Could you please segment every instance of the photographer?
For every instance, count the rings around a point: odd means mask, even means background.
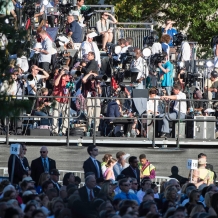
[[[213,96],[212,92],[214,92],[214,89],[211,89],[212,85],[213,87],[214,82],[218,81],[218,73],[216,71],[212,71],[211,74],[210,78],[208,78],[206,79],[204,84],[205,84],[204,90],[205,90],[204,94],[204,98],[210,100],[212,100]]]
[[[44,97],[40,97],[39,99],[38,97],[35,105],[34,115],[37,116],[47,116],[49,115],[49,111],[51,104],[51,103],[47,97],[46,98]],[[40,125],[46,125],[50,126],[52,123],[52,119],[50,118],[43,118],[45,119],[41,119],[41,121]],[[46,88],[42,88],[41,91],[41,96],[48,96],[49,94],[48,89]]]
[[[44,79],[45,77],[45,79],[49,77],[49,74],[44,70],[35,65],[32,65],[31,68],[31,73],[28,75],[27,80],[27,85],[28,95],[36,95],[37,89],[37,84],[39,83],[40,79]],[[38,75],[39,71],[40,71],[44,74],[42,75]],[[33,76],[30,76],[31,75]]]
[[[54,101],[53,116],[53,123],[52,132],[53,136],[58,136],[59,130],[58,118],[62,113],[62,124],[60,128],[61,135],[65,135],[68,127],[68,117],[70,116],[69,111],[69,105],[68,103],[69,99],[67,98],[60,98],[56,97]],[[68,84],[73,82],[72,76],[69,75],[69,68],[66,66],[61,69],[60,69],[58,73],[54,78],[54,83],[53,96],[68,97],[72,96],[71,95],[71,89],[69,85]]]
[[[45,30],[41,30],[39,33],[39,35],[42,40],[41,44],[42,46],[42,48],[34,48],[35,51],[40,52],[39,59],[39,63],[41,68],[48,72],[50,63],[51,63],[52,51],[52,42],[50,38],[48,36],[47,32]]]
[[[113,28],[109,26],[111,25],[109,24],[116,24],[117,22],[117,21],[114,16],[106,12],[102,12],[104,13],[101,13],[101,18],[96,24],[99,35],[102,35],[102,50],[106,51],[106,43],[108,43],[112,42],[113,38]],[[108,20],[109,15],[112,20],[109,20],[109,18]]]
[[[91,126],[92,117],[94,117],[94,107],[96,104],[96,117],[100,117],[101,110],[100,105],[100,99],[92,99],[89,97],[95,97],[100,96],[102,92],[101,87],[99,81],[94,78],[98,76],[97,71],[90,71],[89,73],[84,76],[82,80],[83,85],[82,92],[85,99],[86,97],[87,101],[87,115],[89,119],[88,122],[88,128],[92,127]],[[96,131],[98,131],[99,123],[100,123],[99,119],[96,119],[96,126],[92,128],[96,128]]]
[[[84,73],[84,75],[86,75],[92,71],[95,71],[97,73],[99,69],[98,64],[98,63],[95,59],[95,53],[93,52],[88,52],[87,58],[89,61],[85,67],[78,67],[80,68],[82,73]]]
[[[171,95],[172,88],[173,84],[173,66],[169,60],[168,61],[168,56],[166,52],[163,52],[164,60],[163,59],[162,63],[158,63],[159,68],[160,70],[159,74],[161,82],[161,86],[166,89],[167,95]]]
[[[218,73],[216,71],[212,71],[211,74],[211,79],[213,82],[213,83],[209,89],[207,90],[210,91],[215,93],[215,100],[218,100]]]
[[[158,123],[158,132],[161,133],[160,138],[170,137],[169,122],[170,121],[176,119],[184,119],[186,115],[187,111],[187,106],[186,101],[181,101],[181,103],[178,101],[176,100],[181,100],[186,99],[186,97],[185,93],[181,92],[182,87],[178,84],[177,84],[173,86],[173,89],[174,95],[167,96],[163,96],[162,95],[161,100],[172,100],[174,101],[171,109],[170,109],[171,111],[168,116],[168,113],[164,114],[160,114],[159,118],[163,118],[163,120],[159,120]]]
[[[144,59],[142,58],[142,54],[140,49],[139,48],[135,48],[134,50],[135,56],[134,60],[132,61],[130,66],[130,70],[137,69],[139,71],[137,76],[136,81],[138,85],[134,88],[139,89],[143,89],[143,80],[145,77],[144,67],[145,63]],[[147,75],[147,72],[146,73]]]

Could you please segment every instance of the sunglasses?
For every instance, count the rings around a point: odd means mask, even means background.
[[[129,184],[123,184],[122,186],[123,186],[127,187],[131,185]]]
[[[40,153],[46,153],[46,151],[40,151]]]
[[[98,151],[98,149],[93,149],[93,151]]]

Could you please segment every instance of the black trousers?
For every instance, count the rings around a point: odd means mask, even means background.
[[[48,62],[40,62],[39,64],[40,68],[44,69],[47,73],[49,70],[50,63]]]

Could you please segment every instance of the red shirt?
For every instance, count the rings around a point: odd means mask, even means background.
[[[58,86],[54,86],[53,95],[54,96],[70,96],[69,89],[66,89],[66,86],[67,84],[70,80],[68,75],[63,75],[60,80]],[[68,103],[68,99],[66,98],[56,98],[55,100],[61,103]],[[59,75],[58,75],[54,77],[54,81],[56,80]]]

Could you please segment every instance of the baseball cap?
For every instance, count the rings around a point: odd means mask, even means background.
[[[56,169],[52,169],[50,175],[60,175],[59,171]]]
[[[23,177],[22,182],[25,181],[30,182],[34,182],[35,184],[35,181],[33,181],[32,177],[28,176],[24,178]]]

